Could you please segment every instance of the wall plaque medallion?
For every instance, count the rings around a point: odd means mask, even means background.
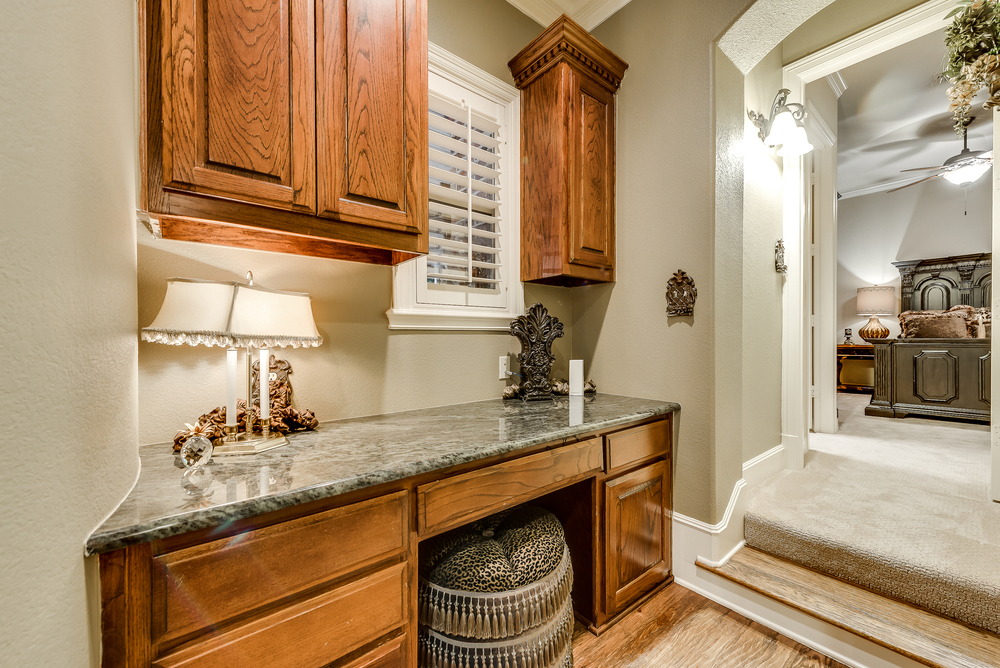
[[[510,324],[510,333],[520,341],[522,350],[517,357],[523,378],[519,386],[519,396],[525,401],[548,399],[552,398],[550,374],[555,358],[552,352],[552,344],[555,339],[564,336],[563,325],[556,317],[549,315],[546,308],[539,302],[528,308],[525,315],[515,318]]]
[[[668,316],[692,316],[697,295],[697,291],[693,279],[682,270],[678,270],[668,282],[666,293]]]

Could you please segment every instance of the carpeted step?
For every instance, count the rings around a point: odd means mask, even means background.
[[[858,462],[857,458],[813,450],[803,471],[783,471],[751,492],[745,523],[745,537],[749,546],[898,600],[910,603],[966,623],[1000,634],[1000,507],[985,501],[952,495],[946,487],[878,461]]]
[[[724,566],[716,568],[699,563],[699,567],[817,618],[858,635],[934,668],[994,668],[1000,665],[1000,636],[947,619],[922,609],[890,599],[752,548],[743,548]]]

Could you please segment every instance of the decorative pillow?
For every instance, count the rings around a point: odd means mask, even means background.
[[[559,564],[564,554],[565,538],[563,529],[557,518],[546,510],[531,506],[522,506],[512,511],[508,510],[444,535],[432,542],[424,561],[427,580],[439,586],[463,591],[487,593],[508,591],[534,582],[551,573]]]
[[[967,320],[964,313],[936,313],[904,312],[900,317],[903,338],[970,338],[970,332]]]

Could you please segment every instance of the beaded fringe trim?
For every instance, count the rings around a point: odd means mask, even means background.
[[[572,601],[567,599],[558,613],[550,622],[520,637],[504,641],[476,643],[454,640],[423,627],[419,638],[419,668],[572,668],[572,639],[574,624]]]
[[[433,584],[421,577],[418,596],[418,618],[420,623],[440,633],[468,639],[485,640],[497,640],[515,636],[552,620],[570,596],[573,582],[572,566],[567,546],[561,560],[553,571],[536,582],[507,592],[481,593],[447,589]]]

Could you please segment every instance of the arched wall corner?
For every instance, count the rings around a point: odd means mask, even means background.
[[[756,0],[726,32],[719,41],[719,47],[745,76],[774,48],[803,23],[835,0]]]

